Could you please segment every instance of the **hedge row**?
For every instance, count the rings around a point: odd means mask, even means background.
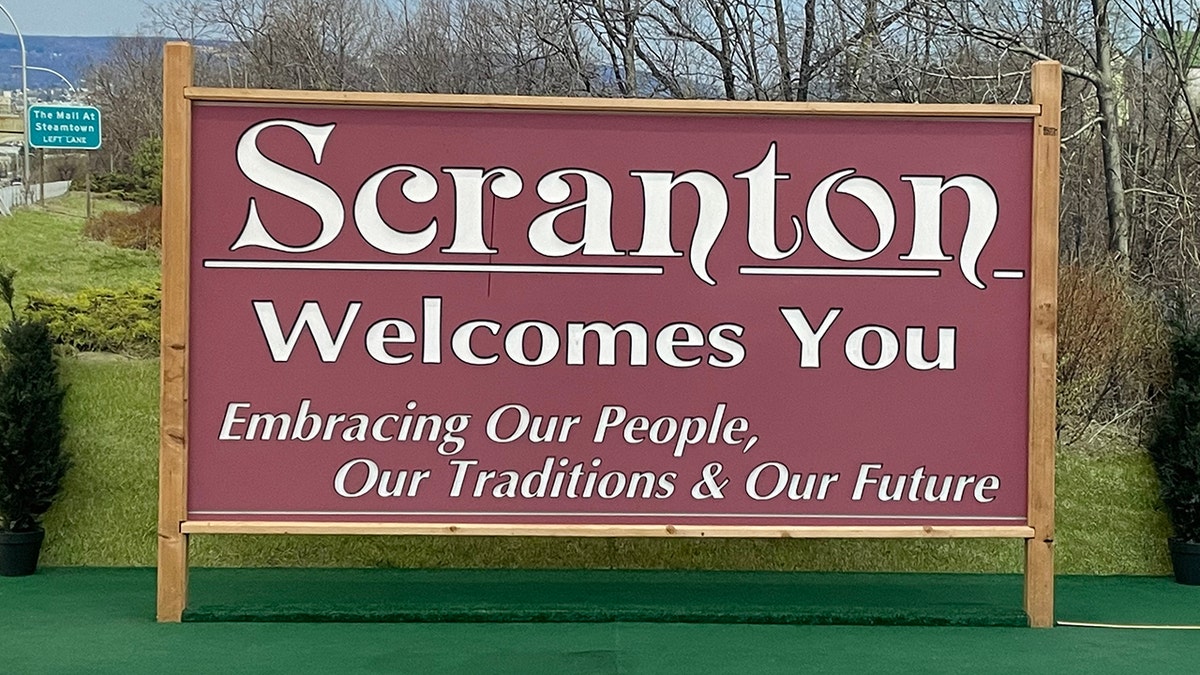
[[[46,322],[56,342],[82,352],[108,352],[136,357],[151,357],[159,354],[161,291],[158,286],[135,286],[122,290],[86,289],[71,296],[60,296],[31,292],[26,308],[26,314],[29,318]]]

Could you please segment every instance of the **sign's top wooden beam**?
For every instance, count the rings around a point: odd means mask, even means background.
[[[429,94],[210,88],[193,86],[185,89],[185,97],[194,101],[248,104],[291,104],[367,106],[398,106],[418,108],[476,108],[522,110],[555,110],[586,112],[666,113],[691,113],[721,115],[799,115],[913,117],[1030,118],[1041,115],[1041,105],[870,103],[641,99]]]

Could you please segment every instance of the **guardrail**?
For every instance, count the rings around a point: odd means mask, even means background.
[[[38,201],[41,197],[41,192],[43,188],[43,184],[32,184],[28,185],[13,185],[0,188],[0,215],[10,216],[13,208]],[[67,193],[72,181],[58,181],[44,184],[46,198],[58,197]]]

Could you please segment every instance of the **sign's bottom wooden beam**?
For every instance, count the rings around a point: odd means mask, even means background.
[[[412,524],[402,523],[266,522],[216,521],[186,521],[181,524],[181,532],[191,534],[401,535],[526,536],[623,537],[654,536],[736,538],[746,537],[765,538],[1011,538],[1028,539],[1036,535],[1034,529],[1027,526],[944,526],[936,525],[914,526],[781,527],[761,526],[630,525],[577,525],[449,523]]]

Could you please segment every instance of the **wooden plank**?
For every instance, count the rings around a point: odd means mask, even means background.
[[[499,536],[647,537],[786,538],[913,538],[936,539],[963,538],[1028,538],[1034,536],[1033,528],[1021,525],[1007,526],[822,526],[800,527],[680,525],[565,525],[462,523],[382,523],[188,521],[182,524],[182,532],[196,534],[423,535]]]
[[[178,622],[186,605],[187,593],[187,534],[181,531],[181,523],[186,520],[187,450],[187,374],[190,178],[191,103],[184,97],[184,89],[191,85],[193,76],[193,52],[189,43],[171,42],[164,47],[163,161],[161,370],[157,613],[159,622]]]
[[[1036,105],[865,103],[641,99],[420,94],[367,92],[338,92],[190,87],[184,93],[192,101],[273,104],[296,104],[411,107],[418,108],[477,108],[523,110],[552,110],[594,112],[736,114],[819,115],[837,116],[858,115],[924,117],[974,117],[1029,118],[1037,116],[1041,109]]]
[[[1055,425],[1058,244],[1060,123],[1061,115],[1061,66],[1056,62],[1038,62],[1032,68],[1032,101],[1041,107],[1041,114],[1034,120],[1030,351],[1028,509],[1028,521],[1036,534],[1026,542],[1025,607],[1033,627],[1053,626],[1054,582],[1053,549],[1054,543]]]

